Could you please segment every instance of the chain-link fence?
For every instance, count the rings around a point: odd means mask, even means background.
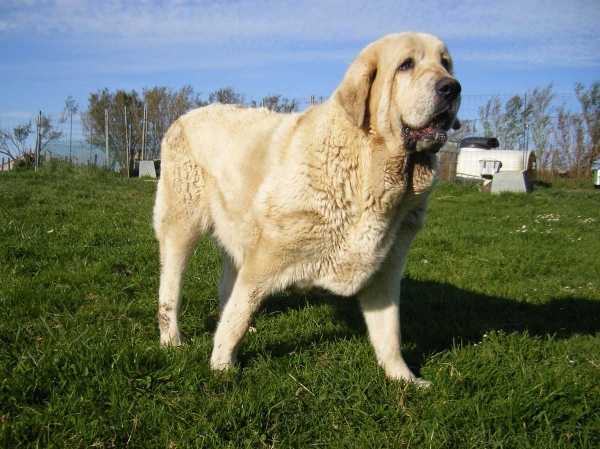
[[[17,165],[29,164],[38,167],[52,160],[61,160],[77,166],[83,165],[106,166],[106,152],[94,143],[89,134],[84,128],[82,118],[78,115],[65,116],[61,115],[44,115],[40,113],[29,120],[12,128],[3,128],[3,138],[9,142],[2,142],[5,149],[0,155],[2,171],[10,169]],[[46,126],[41,126],[41,121]]]
[[[537,117],[544,123],[544,127],[537,127],[526,125],[519,129],[506,130],[502,133],[486,133],[481,126],[477,126],[473,123],[466,122],[467,129],[462,132],[450,136],[450,142],[442,149],[441,153],[453,153],[453,155],[446,154],[442,156],[446,164],[457,163],[460,154],[463,159],[469,157],[469,150],[460,147],[460,143],[464,138],[480,136],[488,136],[492,135],[498,138],[499,144],[498,148],[489,148],[479,155],[481,160],[501,155],[506,159],[520,158],[524,161],[520,169],[529,170],[531,179],[543,182],[550,182],[554,180],[577,181],[591,179],[593,168],[597,168],[600,161],[600,153],[599,142],[591,137],[584,126],[586,117],[582,115],[567,115],[562,117],[552,116]],[[492,127],[501,127],[494,123],[501,120],[491,121]],[[524,156],[515,156],[510,153],[520,153]],[[527,167],[525,161],[531,161],[531,166]],[[471,163],[479,165],[480,159]],[[506,153],[496,153],[501,151]]]
[[[460,173],[465,170],[465,164],[468,159],[479,158],[471,161],[470,173],[487,170],[486,159],[503,160],[505,170],[508,161],[521,161],[519,169],[527,171],[531,179],[543,182],[551,182],[558,179],[568,181],[588,181],[592,176],[592,171],[600,162],[600,112],[595,101],[588,101],[587,106],[583,86],[573,94],[555,94],[551,85],[544,89],[538,89],[519,95],[463,96],[460,112],[462,128],[449,137],[453,143],[445,146],[441,159],[446,167],[445,176],[453,178],[446,173]],[[476,136],[497,137],[499,147],[476,155],[476,149],[461,148],[460,142],[463,138]],[[495,153],[500,150],[507,153]]]
[[[18,146],[12,151],[0,152],[1,163],[0,171],[9,170],[17,164],[31,164],[38,167],[53,160],[61,160],[77,166],[88,165],[107,168],[128,177],[137,175],[140,161],[160,159],[160,147],[163,136],[174,118],[164,117],[149,117],[147,108],[143,104],[137,107],[118,110],[114,108],[103,110],[101,114],[95,113],[74,114],[66,117],[62,114],[44,114],[40,113],[28,121],[31,127],[28,138]],[[291,99],[296,110],[303,110],[311,106],[326,101],[326,97],[313,95],[306,99]],[[7,136],[13,141],[13,131],[22,125],[18,125],[13,129],[5,129]],[[263,106],[262,102],[253,106],[258,107]]]
[[[476,156],[464,154],[459,158],[461,152],[460,145],[455,144],[465,137],[490,135],[499,138],[499,150],[509,152],[502,157],[522,161],[520,169],[528,171],[533,179],[548,182],[556,179],[575,180],[586,180],[592,177],[592,169],[598,164],[599,144],[590,135],[590,123],[586,115],[569,113],[578,107],[576,95],[561,95],[562,109],[553,110],[553,115],[537,115],[533,113],[508,118],[504,115],[493,117],[481,117],[481,109],[495,97],[507,102],[510,97],[489,96],[463,96],[460,114],[462,129],[449,135],[449,140],[456,143],[445,148],[441,154],[443,165],[442,176],[452,180],[452,173],[460,172],[459,162],[464,162],[469,157],[481,158],[470,162],[473,166],[471,173],[481,169],[481,160],[491,158],[491,153]],[[121,111],[105,112],[104,117],[97,117],[94,122],[87,114],[76,115],[60,120],[58,116],[49,116],[51,122],[57,123],[51,136],[38,136],[39,132],[32,136],[28,153],[41,165],[53,159],[59,159],[75,165],[91,165],[121,172],[125,176],[136,176],[139,160],[160,160],[160,143],[169,123],[158,124],[156,119],[149,119],[145,107],[132,112],[125,108]],[[298,109],[303,110],[315,104],[325,101],[326,97],[312,96],[306,99],[295,99]],[[2,171],[10,168],[14,162],[5,157],[2,161]],[[510,152],[519,152],[522,156],[509,155]],[[32,122],[36,124],[40,117],[33,117]]]

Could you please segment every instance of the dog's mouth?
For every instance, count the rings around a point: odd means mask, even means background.
[[[444,111],[435,115],[427,126],[419,129],[411,127],[402,121],[402,131],[405,148],[410,151],[414,150],[432,153],[437,153],[447,140],[447,132],[451,127],[455,119],[454,115],[448,111]]]

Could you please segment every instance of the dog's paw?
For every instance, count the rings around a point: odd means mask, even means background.
[[[212,358],[210,362],[210,366],[213,371],[225,371],[231,368],[233,364],[232,360],[216,359]]]
[[[433,384],[432,382],[419,378],[415,378],[410,380],[410,382],[414,384],[417,388],[418,389],[425,389],[430,388]]]
[[[180,332],[173,335],[164,334],[166,335],[161,335],[160,340],[160,348],[173,347],[178,347],[190,341],[191,340],[182,333]]]
[[[428,388],[433,384],[428,381],[418,377],[411,372],[409,368],[405,366],[401,366],[396,370],[386,370],[387,376],[392,380],[404,382],[407,384],[412,384],[419,389],[423,389]]]

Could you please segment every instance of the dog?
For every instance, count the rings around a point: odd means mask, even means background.
[[[161,268],[158,313],[161,346],[179,346],[183,340],[178,321],[184,273],[198,240],[208,232],[219,247],[223,265],[218,286],[220,312],[210,364],[212,370],[226,370],[235,362],[239,346],[259,306],[270,294],[292,287],[323,289],[337,295],[358,297],[376,359],[389,378],[427,385],[413,374],[401,355],[399,299],[402,273],[411,241],[424,225],[428,197],[437,180],[437,154],[452,127],[457,130],[461,85],[453,75],[452,61],[445,44],[431,34],[403,33],[385,36],[364,48],[350,65],[339,86],[328,100],[301,113],[280,114],[267,110],[215,104],[190,111],[171,126],[162,141],[161,174],[157,190],[153,220],[160,251]]]

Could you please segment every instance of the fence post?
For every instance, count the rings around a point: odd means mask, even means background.
[[[39,167],[39,155],[41,143],[41,133],[40,129],[41,127],[42,113],[40,110],[38,116],[36,119],[36,136],[35,157],[35,170],[37,171]]]
[[[144,106],[143,119],[142,140],[142,149],[141,160],[146,160],[145,147],[146,142],[147,122],[147,108],[148,107]]]
[[[528,137],[529,125],[528,120],[529,118],[527,114],[527,92],[525,92],[524,97],[524,108],[523,112],[524,118],[524,143],[523,162],[523,166],[526,170],[527,161],[528,141],[529,135]]]
[[[130,176],[130,165],[129,144],[128,128],[127,111],[127,106],[125,106],[124,108],[124,112],[125,134],[125,153],[126,151],[125,163],[127,164],[126,173],[128,179]]]
[[[106,168],[109,169],[109,134],[108,113],[108,109],[105,109],[105,142],[106,150],[105,148],[106,154],[105,153],[106,164]]]
[[[70,127],[69,146],[69,155],[70,163],[72,160],[72,141],[73,123],[73,113],[71,113],[70,118]]]

